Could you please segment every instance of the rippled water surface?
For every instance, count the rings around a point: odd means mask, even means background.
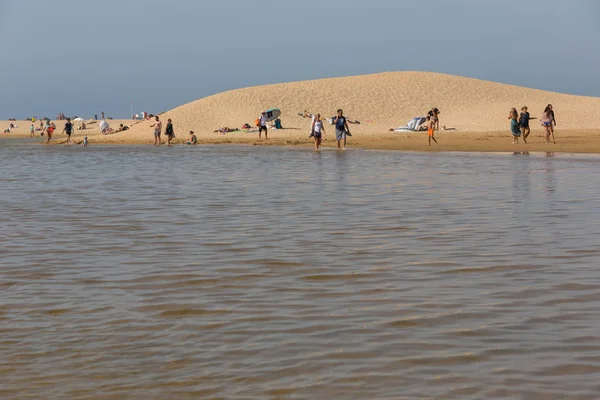
[[[260,147],[45,147],[2,141],[0,151],[0,399],[598,399],[600,395],[600,250],[599,246],[600,158],[568,155],[403,153],[353,150],[343,153]]]

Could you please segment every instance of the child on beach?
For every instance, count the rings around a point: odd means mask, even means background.
[[[197,143],[197,138],[193,130],[189,132],[190,137],[188,143],[187,141],[187,145],[196,145]]]
[[[35,128],[33,123],[32,121],[30,128],[30,138],[33,138],[35,133]]]
[[[47,124],[45,130],[47,135],[47,139],[46,144],[49,144],[50,141],[53,133],[55,129],[54,124]]]
[[[521,112],[519,118],[519,125],[521,129],[521,132],[523,136],[523,141],[526,145],[527,139],[531,132],[529,124],[529,121],[533,119],[537,119],[534,117],[530,117],[530,115],[528,112],[528,106],[524,106],[521,108]]]
[[[83,145],[84,147],[88,147],[88,138],[89,137],[85,136],[83,141]]]
[[[426,118],[426,122],[428,131],[428,141],[430,147],[432,139],[437,145],[438,143],[434,136],[435,129],[436,125],[436,121],[429,114]]]
[[[521,131],[520,126],[518,120],[518,114],[516,108],[512,108],[509,115],[509,119],[511,120],[511,132],[513,136],[513,144],[518,144],[519,142],[519,138],[521,135]]]

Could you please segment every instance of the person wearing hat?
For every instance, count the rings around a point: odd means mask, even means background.
[[[263,129],[265,133],[265,139],[268,139],[267,134],[268,130],[267,129],[267,119],[268,119],[265,111],[264,110],[259,118],[260,119],[259,126],[259,139],[261,139],[261,136]]]
[[[190,130],[189,134],[190,136],[189,141],[186,143],[189,145],[196,145],[197,143],[197,138],[194,132]]]

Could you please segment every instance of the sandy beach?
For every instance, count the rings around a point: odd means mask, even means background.
[[[350,126],[353,135],[348,141],[348,148],[419,151],[494,151],[573,152],[600,153],[600,98],[569,95],[443,74],[419,72],[394,72],[370,75],[278,84],[234,90],[203,98],[159,114],[164,125],[168,118],[172,119],[177,137],[174,143],[181,144],[187,141],[190,129],[195,132],[200,144],[237,144],[295,146],[313,146],[309,138],[310,120],[299,115],[305,111],[321,114],[323,118],[333,116],[338,108],[342,108],[349,119],[361,122]],[[508,112],[513,107],[528,106],[531,116],[539,119],[545,106],[553,103],[557,121],[556,134],[557,144],[545,144],[543,129],[537,119],[531,122],[532,131],[528,144],[513,144],[509,129]],[[103,136],[95,124],[84,131],[76,130],[72,138],[75,144],[82,142],[84,136],[88,136],[90,144],[151,144],[153,139],[152,121],[108,120],[112,128],[117,128],[121,123],[132,127],[127,131]],[[402,133],[390,132],[390,129],[405,125],[411,118],[425,115],[434,106],[441,110],[440,125],[450,129],[436,133],[440,145],[428,146],[426,132]],[[257,131],[244,132],[213,133],[221,127],[240,128],[246,123],[252,125],[261,111],[275,106],[282,110],[283,130],[269,130],[269,140],[258,140]],[[29,122],[16,120],[18,128],[0,137],[29,137]],[[64,144],[67,138],[61,133],[64,121],[55,121],[58,127],[51,144]],[[333,127],[327,124],[324,147],[335,146]],[[8,127],[9,121],[0,121],[0,127]]]

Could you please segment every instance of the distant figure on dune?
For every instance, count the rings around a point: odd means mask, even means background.
[[[158,114],[155,118],[155,123],[150,126],[150,127],[154,127],[154,145],[160,145],[161,143],[162,122],[159,119],[159,118]]]
[[[552,137],[552,142],[555,143],[554,131],[554,127],[556,124],[554,113],[552,109],[552,105],[550,103],[545,109],[541,119],[542,126],[544,126],[546,132],[545,136],[547,145],[550,141],[550,137]]]
[[[516,108],[512,108],[509,114],[508,120],[509,118],[511,125],[511,132],[513,136],[513,144],[518,144],[519,142],[519,138],[521,135],[521,131],[520,126],[518,120],[518,114]]]
[[[265,139],[268,140],[268,133],[267,122],[268,124],[266,113],[264,110],[259,118],[259,139],[261,139],[262,133],[264,130],[265,134]]]
[[[101,115],[101,119],[104,120],[105,118],[105,114],[102,110]]]
[[[351,136],[347,121],[343,114],[343,110],[338,108],[337,115],[333,118],[332,123],[336,128],[336,138],[338,150],[345,150],[346,144],[346,136]],[[343,140],[343,148],[341,146]]]

